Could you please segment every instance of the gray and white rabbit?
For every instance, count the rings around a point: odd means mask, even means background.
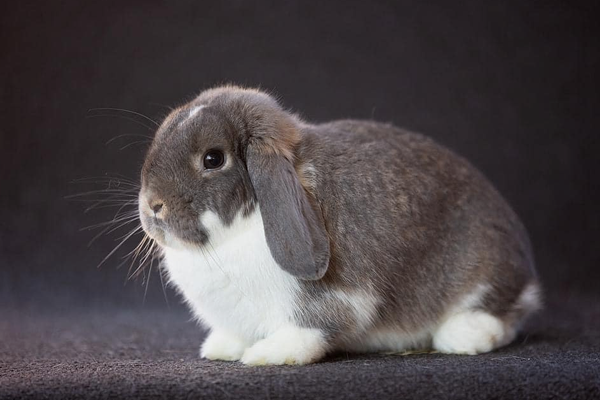
[[[432,349],[445,353],[472,354],[488,352],[511,342],[525,317],[540,307],[540,294],[528,234],[519,219],[492,185],[467,161],[422,135],[407,132],[391,125],[367,121],[345,120],[313,125],[284,110],[272,96],[257,90],[226,86],[205,91],[192,101],[170,113],[157,132],[142,169],[139,209],[143,230],[160,245],[168,278],[180,292],[198,320],[211,330],[201,349],[201,357],[217,360],[239,360],[249,365],[313,363],[333,351],[374,352]]]

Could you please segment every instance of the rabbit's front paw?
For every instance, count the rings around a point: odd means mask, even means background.
[[[320,330],[294,327],[287,327],[279,330],[270,336],[257,342],[245,351],[241,359],[244,364],[251,365],[277,365],[288,364],[297,365],[308,364],[319,360],[326,354],[326,343]]]
[[[210,334],[201,346],[200,354],[202,358],[213,360],[238,361],[241,358],[248,345],[247,343],[236,336],[222,331],[217,330],[210,333]]]

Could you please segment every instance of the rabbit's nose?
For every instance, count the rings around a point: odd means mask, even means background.
[[[152,209],[155,214],[160,213],[161,209],[163,208],[163,204],[162,203],[158,203],[154,205],[153,204]]]
[[[165,207],[163,202],[159,200],[152,202],[149,205],[154,214],[154,217],[158,219],[163,219],[164,217],[165,211]]]

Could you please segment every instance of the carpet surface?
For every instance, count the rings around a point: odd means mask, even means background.
[[[554,302],[532,319],[514,344],[492,353],[476,356],[460,356],[436,354],[392,355],[379,354],[367,355],[336,354],[319,363],[307,366],[248,367],[238,363],[199,360],[198,350],[203,334],[182,310],[110,310],[87,312],[70,310],[66,313],[10,310],[2,310],[0,321],[0,398],[196,398],[219,399],[330,399],[337,398],[358,399],[413,398],[434,399],[533,398],[600,398],[600,304],[594,298],[572,298],[568,301]]]

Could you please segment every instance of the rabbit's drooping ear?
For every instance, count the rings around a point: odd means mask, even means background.
[[[280,141],[276,135],[281,134],[274,131],[273,135],[252,138],[247,148],[246,159],[249,174],[259,205],[264,227],[267,243],[274,259],[285,271],[301,279],[312,280],[320,279],[326,272],[330,257],[328,237],[321,212],[316,204],[307,195],[299,180],[291,160],[291,153],[288,149],[279,147],[285,145],[285,141]],[[295,128],[286,125],[286,130]]]

